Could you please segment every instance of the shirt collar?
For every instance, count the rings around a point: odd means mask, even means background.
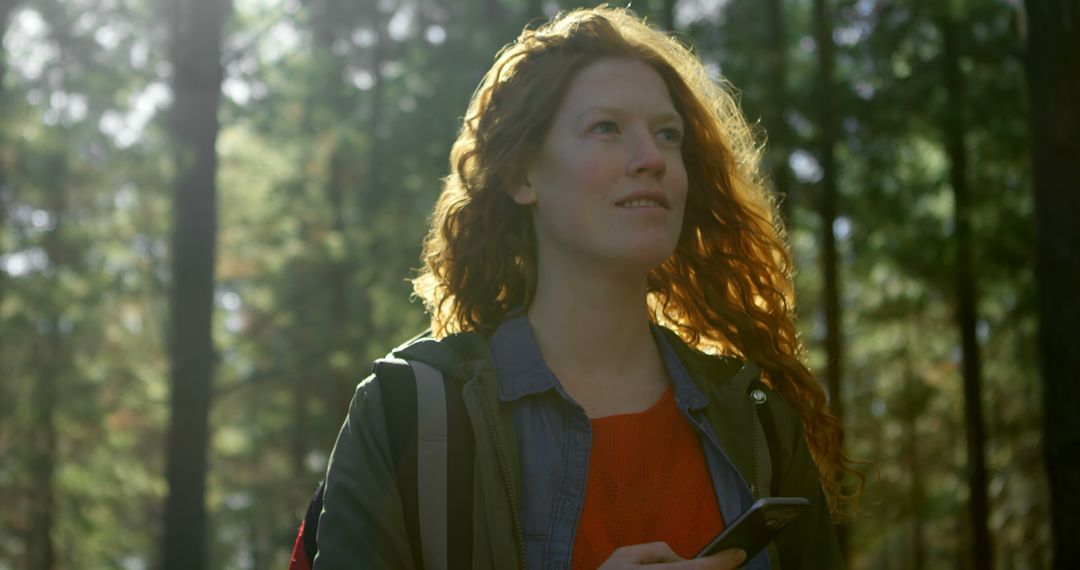
[[[544,361],[534,334],[525,314],[503,321],[492,335],[489,341],[499,383],[500,400],[505,401],[512,401],[528,395],[536,394],[556,387],[557,381]]]
[[[708,398],[694,381],[683,363],[679,358],[665,334],[665,329],[654,322],[651,326],[654,338],[660,348],[666,369],[673,384],[677,403],[684,411],[704,408],[709,402]]]
[[[498,378],[500,399],[505,402],[555,389],[559,383],[544,360],[526,315],[520,314],[502,322],[490,338],[490,347]],[[680,408],[695,410],[705,407],[708,403],[708,398],[695,383],[665,336],[662,327],[652,323],[653,336],[659,347],[666,369],[674,387],[675,396]]]

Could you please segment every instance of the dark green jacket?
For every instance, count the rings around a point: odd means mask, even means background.
[[[382,402],[377,382],[371,376],[359,384],[329,463],[324,508],[317,533],[318,549],[314,570],[357,568],[415,569],[394,474]],[[443,372],[449,382],[462,387],[464,401],[474,430],[476,446],[473,502],[473,569],[525,568],[520,499],[522,484],[518,445],[510,410],[500,405],[498,382],[486,342],[480,334],[466,333],[438,341],[425,339],[394,349],[392,357],[428,363]],[[769,548],[773,568],[830,570],[844,568],[824,494],[804,438],[799,414],[776,394],[766,390],[780,448],[771,450],[783,472],[776,473],[778,496],[799,496],[811,499],[811,506]],[[711,401],[704,412],[727,456],[749,482],[753,468],[752,405],[748,397],[751,376],[734,374],[731,359],[711,356],[692,349],[667,330],[668,339],[695,382]]]

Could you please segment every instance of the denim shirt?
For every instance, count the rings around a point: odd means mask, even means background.
[[[527,318],[523,314],[503,322],[490,338],[490,347],[498,378],[501,403],[510,407],[520,449],[523,484],[523,524],[527,565],[530,570],[558,570],[570,568],[575,534],[584,502],[592,437],[589,418],[565,390],[545,362]],[[677,407],[699,435],[723,520],[729,524],[755,500],[745,480],[725,454],[703,413],[709,398],[700,390],[657,327],[653,325],[653,335],[660,349],[668,375],[672,380]],[[767,552],[763,550],[744,566],[754,570],[770,569]]]

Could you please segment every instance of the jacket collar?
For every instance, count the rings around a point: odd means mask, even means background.
[[[503,322],[490,337],[490,352],[497,373],[500,401],[507,402],[557,389],[558,381],[544,360],[529,322],[524,315],[518,315]],[[706,378],[714,380],[734,380],[743,385],[738,372],[743,364],[735,358],[710,356],[690,348],[674,332],[653,323],[651,328],[675,391],[676,401],[684,411],[700,410],[709,404],[709,398],[692,378]],[[745,391],[745,386],[730,386],[738,392]]]
[[[708,393],[717,393],[724,397],[744,395],[750,391],[752,383],[759,378],[760,368],[756,363],[728,355],[715,355],[702,352],[689,346],[675,333],[668,329],[654,325],[654,330],[658,330],[667,342],[667,346],[673,351],[691,377],[706,380],[716,391],[709,389]]]
[[[497,373],[500,401],[511,401],[557,388],[557,380],[544,361],[527,317],[519,313],[503,322],[488,339],[476,332],[457,333],[438,341],[431,338],[414,339],[394,349],[391,356],[430,364],[448,376],[463,382],[472,378],[484,369],[493,368]],[[756,363],[743,361],[735,357],[710,355],[690,347],[675,332],[653,323],[652,330],[675,388],[676,399],[684,410],[695,410],[708,406],[711,400],[707,393],[726,397],[745,397],[754,381],[759,378],[760,370]],[[710,383],[707,390],[695,383],[694,378]]]

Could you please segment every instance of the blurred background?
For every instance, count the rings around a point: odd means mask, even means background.
[[[587,3],[540,0],[3,0],[0,114],[0,569],[285,568],[308,498],[319,480],[354,387],[377,357],[427,326],[408,282],[468,98],[499,49],[532,20]],[[849,455],[872,462],[861,512],[840,529],[851,568],[1045,568],[1052,564],[1051,512],[1043,445],[1043,396],[1028,88],[1024,60],[1031,18],[1017,0],[639,0],[630,7],[692,43],[711,70],[740,90],[742,106],[767,142],[764,166],[779,193],[797,266],[797,307],[809,361],[847,427]]]

